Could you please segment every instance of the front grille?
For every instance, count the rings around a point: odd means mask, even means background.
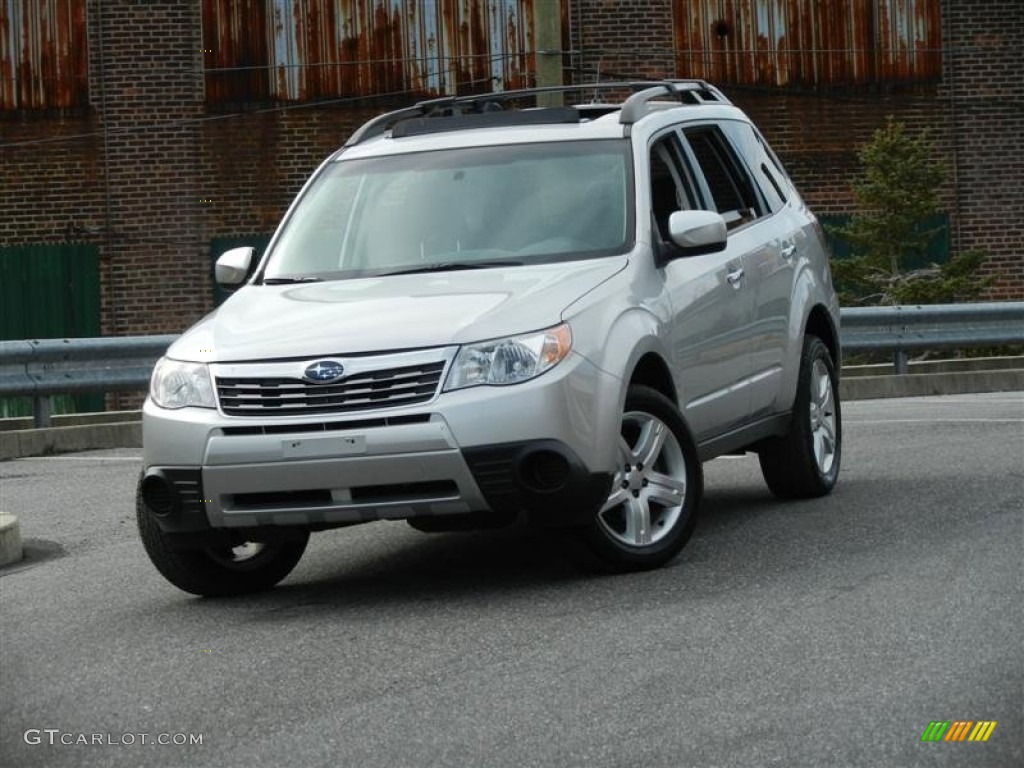
[[[216,383],[219,402],[224,414],[238,416],[279,416],[327,413],[342,413],[428,402],[437,391],[445,363],[441,362],[408,366],[358,373],[331,384],[315,384],[296,378],[217,378]]]

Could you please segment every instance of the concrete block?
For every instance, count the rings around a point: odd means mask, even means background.
[[[0,512],[0,567],[20,561],[23,557],[23,550],[18,519],[13,515]]]
[[[141,422],[119,422],[119,423],[18,430],[0,432],[0,460],[32,456],[48,455],[106,448],[131,447],[141,447]]]

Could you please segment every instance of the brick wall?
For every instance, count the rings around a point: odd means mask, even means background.
[[[165,332],[180,326],[181,319],[200,317],[208,305],[209,286],[204,272],[206,227],[201,212],[202,179],[200,133],[196,119],[204,115],[200,16],[198,3],[106,0],[88,5],[90,37],[90,93],[96,127],[100,131],[106,162],[98,182],[103,197],[103,266],[105,270],[101,303],[103,333],[113,334]]]
[[[945,104],[952,141],[950,152],[956,180],[954,239],[960,249],[982,249],[993,255],[987,265],[995,283],[989,294],[996,299],[1024,298],[1024,6],[1017,0],[943,0],[943,44],[946,52],[938,98]]]
[[[569,20],[572,30],[571,38],[575,49],[581,52],[576,60],[578,80],[585,82],[600,78],[604,80],[663,77],[675,69],[672,14],[671,2],[664,0],[574,0],[570,3]]]
[[[102,327],[105,334],[178,332],[212,307],[210,240],[216,236],[271,231],[309,173],[369,115],[395,104],[361,108],[300,106],[277,111],[255,108],[240,114],[205,106],[200,0],[88,0],[90,108],[61,116],[0,114],[0,245],[88,239],[101,247],[103,276]],[[724,88],[756,120],[784,161],[810,204],[823,213],[843,213],[851,207],[850,181],[856,172],[856,150],[889,115],[934,132],[942,159],[954,170],[942,198],[952,217],[955,248],[984,248],[993,255],[987,268],[996,279],[992,298],[1024,298],[1022,181],[1024,173],[1023,15],[1016,0],[942,0],[944,57],[942,82],[874,91],[806,91]],[[582,0],[569,6],[569,41],[580,53],[570,57],[579,79],[649,76],[675,75],[672,0]]]

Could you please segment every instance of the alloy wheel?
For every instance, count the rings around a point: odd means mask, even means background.
[[[614,540],[631,547],[645,547],[656,544],[670,533],[681,515],[687,492],[686,461],[678,441],[668,426],[654,415],[642,412],[626,412],[623,417],[619,449],[619,463],[611,493],[598,514],[598,523]]]
[[[831,471],[836,454],[836,424],[835,401],[831,376],[824,361],[817,358],[812,367],[810,381],[811,390],[810,403],[810,423],[814,458],[820,472],[825,476]]]

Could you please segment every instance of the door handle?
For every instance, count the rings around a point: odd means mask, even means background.
[[[781,255],[784,260],[789,261],[792,259],[795,254],[796,250],[796,244],[788,244],[781,249]]]
[[[745,274],[744,269],[740,268],[727,273],[726,279],[733,288],[739,288],[743,280]]]

